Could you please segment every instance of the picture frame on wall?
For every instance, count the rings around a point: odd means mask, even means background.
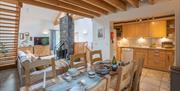
[[[24,38],[24,33],[20,33],[19,36],[20,34],[20,40],[23,40]]]
[[[103,28],[104,27],[100,27],[98,30],[98,38],[100,39],[104,39],[105,37],[105,32]]]

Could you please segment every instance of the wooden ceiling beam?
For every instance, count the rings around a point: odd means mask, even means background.
[[[29,4],[33,5],[46,8],[54,10],[61,11],[69,13],[75,14],[86,17],[93,18],[94,16],[83,13],[71,10],[70,10],[63,8],[51,5],[44,3],[39,2],[32,0],[19,0],[23,3]]]
[[[18,4],[18,0],[2,0],[0,1],[5,2],[13,4]]]
[[[139,0],[126,0],[128,3],[134,7],[138,8],[139,6]]]
[[[123,2],[119,0],[103,0],[106,2],[120,10],[124,10],[122,11],[126,10],[126,4]]]
[[[107,3],[101,0],[81,0],[83,1],[90,4],[105,10],[109,12],[116,12],[116,8],[111,5],[110,5]]]
[[[44,3],[49,4],[55,6],[67,9],[76,11],[82,13],[88,14],[94,16],[99,16],[101,15],[95,12],[84,9],[70,4],[68,4],[58,0],[34,0],[42,3]]]
[[[90,4],[82,1],[83,0],[60,0],[60,1],[68,3],[76,6],[79,7],[83,8],[87,10],[93,11],[100,14],[108,14],[108,12],[100,8]]]

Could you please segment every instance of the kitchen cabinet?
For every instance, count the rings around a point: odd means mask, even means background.
[[[132,24],[127,24],[122,26],[123,30],[123,37],[129,38],[130,37],[136,37],[136,24],[134,23]]]
[[[162,21],[157,21],[151,22],[149,27],[150,29],[149,28],[150,33],[150,37],[158,38],[165,37],[166,37],[167,32],[166,34],[167,29],[166,26],[167,28],[166,24],[167,25],[165,20],[160,20]]]
[[[148,61],[147,63],[148,59],[147,61],[148,50],[146,49],[134,49],[134,58],[133,56],[134,61],[137,61],[142,59],[143,57],[144,59],[144,67],[147,67],[148,65]]]
[[[166,68],[165,55],[165,51],[161,50],[149,50],[148,55],[148,67],[160,70],[164,70],[164,72]]]
[[[117,60],[121,60],[121,48],[119,47],[117,47],[116,52],[116,58]]]
[[[150,37],[157,38],[166,37],[167,33],[167,22],[165,20],[161,20],[161,21],[148,22],[134,23],[130,24],[126,24],[122,26],[123,28],[123,37],[128,37],[132,38],[133,36],[133,38],[142,37]]]
[[[35,45],[34,48],[34,55],[37,56],[44,56],[51,55],[51,53],[50,46],[48,45]]]
[[[158,70],[165,71],[169,71],[169,67],[173,65],[174,61],[174,50],[159,49],[143,48],[131,47],[129,48],[133,48],[133,60],[136,61],[141,60],[139,59],[144,58],[144,67],[153,69]],[[120,47],[119,51],[121,49]]]
[[[174,51],[166,51],[165,57],[166,65],[166,70],[169,70],[170,66],[173,66],[174,62]]]
[[[149,32],[149,22],[145,22],[141,23],[137,23],[136,26],[136,37],[149,37],[150,33]]]

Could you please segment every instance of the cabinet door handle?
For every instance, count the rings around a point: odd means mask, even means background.
[[[159,53],[159,51],[155,51],[155,53]]]

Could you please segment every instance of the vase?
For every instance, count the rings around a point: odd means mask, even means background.
[[[112,71],[116,71],[118,67],[118,65],[116,64],[112,64]]]

